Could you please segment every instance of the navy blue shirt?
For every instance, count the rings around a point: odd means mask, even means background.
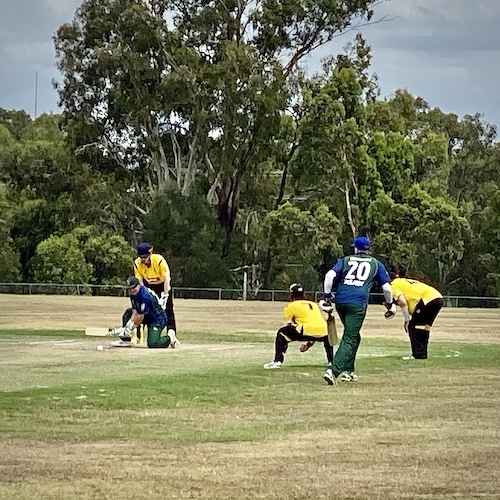
[[[165,312],[161,307],[155,294],[149,292],[146,287],[141,285],[137,293],[130,296],[132,307],[138,313],[144,315],[143,323],[149,326],[153,326],[162,328],[167,325],[167,317]]]
[[[335,303],[340,304],[352,304],[361,307],[367,307],[370,291],[374,282],[376,282],[381,286],[389,281],[389,276],[387,271],[383,264],[373,257],[364,253],[359,253],[354,255],[349,256],[339,259],[333,268],[336,274],[335,282],[338,284],[335,293]]]

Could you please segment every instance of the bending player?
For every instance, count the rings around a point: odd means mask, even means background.
[[[166,348],[170,345],[172,340],[167,331],[167,317],[165,312],[159,303],[156,295],[143,286],[135,276],[130,276],[125,283],[129,293],[132,308],[126,310],[122,318],[123,327],[114,330],[119,336],[119,340],[112,342],[111,345],[117,347],[126,347],[132,345],[132,333],[135,328],[142,324],[147,327],[147,346],[150,348]]]
[[[401,307],[404,319],[404,329],[409,336],[411,348],[411,355],[402,358],[406,360],[417,359],[426,359],[428,356],[428,345],[431,327],[436,317],[443,306],[443,296],[438,290],[422,282],[404,277],[404,273],[396,274],[391,282],[391,288],[397,305]]]

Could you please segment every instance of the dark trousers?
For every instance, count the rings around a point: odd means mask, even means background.
[[[415,359],[426,359],[428,356],[428,347],[430,332],[430,327],[432,326],[437,315],[443,306],[443,298],[437,298],[425,305],[421,300],[417,305],[408,326],[408,333],[410,340],[412,355]]]
[[[361,341],[360,331],[366,314],[366,308],[357,306],[352,304],[337,304],[336,309],[344,327],[343,335],[338,347],[331,366],[333,374],[337,376],[344,371],[350,372],[354,371],[356,354]]]
[[[284,355],[286,352],[290,341],[301,341],[312,340],[320,342],[323,342],[326,355],[328,362],[331,363],[333,359],[333,346],[330,345],[327,335],[320,337],[305,335],[302,332],[298,331],[296,327],[292,325],[285,325],[278,330],[275,341],[275,356],[274,361],[284,362]]]
[[[171,287],[165,308],[165,310],[167,317],[167,329],[172,329],[176,332],[176,322],[174,313],[173,308],[173,290]],[[150,284],[145,281],[145,285],[156,293],[158,297],[161,297],[161,293],[164,292],[164,283],[160,283]]]

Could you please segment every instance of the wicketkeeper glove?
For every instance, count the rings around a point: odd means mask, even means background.
[[[384,314],[385,318],[387,319],[391,319],[395,316],[396,312],[396,305],[393,303],[384,303],[385,306],[387,310],[386,311]]]
[[[168,294],[164,292],[162,292],[159,300],[159,304],[163,310],[164,308],[165,310],[167,302],[168,298]]]

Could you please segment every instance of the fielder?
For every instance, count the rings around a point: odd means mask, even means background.
[[[368,254],[371,247],[370,240],[364,236],[357,236],[351,244],[354,249],[354,255],[349,256],[339,259],[332,269],[326,273],[324,281],[324,297],[326,306],[330,307],[333,301],[344,328],[343,336],[333,360],[327,368],[323,378],[330,385],[335,385],[337,380],[349,382],[354,382],[359,378],[354,371],[356,354],[361,341],[360,331],[366,314],[370,291],[375,281],[382,287],[387,306],[386,318],[393,317],[396,309],[393,303],[393,297],[388,272],[382,263]],[[335,290],[335,297],[331,294]]]
[[[168,319],[168,329],[169,335],[172,340],[171,347],[174,348],[181,345],[176,336],[176,325],[175,316],[173,308],[173,293],[171,290],[171,280],[169,267],[164,257],[159,254],[153,252],[153,247],[144,241],[137,246],[137,257],[134,262],[134,274],[141,284],[154,291],[159,299],[159,303],[165,311]]]
[[[122,318],[123,326],[114,330],[119,336],[119,340],[112,342],[111,345],[115,347],[127,347],[132,345],[132,334],[133,330],[142,324],[147,326],[147,346],[150,348],[166,348],[172,343],[172,338],[168,335],[167,328],[168,320],[165,312],[159,303],[156,295],[143,286],[135,276],[130,276],[126,281],[126,287],[128,290],[132,307],[126,310]]]
[[[294,341],[308,341],[300,347],[302,352],[308,349],[312,343],[316,341],[323,342],[326,355],[328,362],[331,363],[333,359],[333,346],[330,344],[327,329],[327,324],[317,303],[305,299],[303,286],[297,283],[290,285],[290,301],[284,309],[283,317],[285,324],[278,330],[275,340],[275,349],[274,360],[262,366],[266,369],[274,369],[281,368],[284,361],[284,355],[287,350],[289,342]],[[309,347],[305,348],[309,343]]]
[[[409,336],[411,348],[411,355],[402,358],[406,360],[417,359],[427,359],[428,355],[428,345],[431,327],[435,319],[443,306],[443,296],[438,290],[417,280],[396,276],[391,282],[391,288],[396,303],[400,306],[404,319],[404,330]]]

